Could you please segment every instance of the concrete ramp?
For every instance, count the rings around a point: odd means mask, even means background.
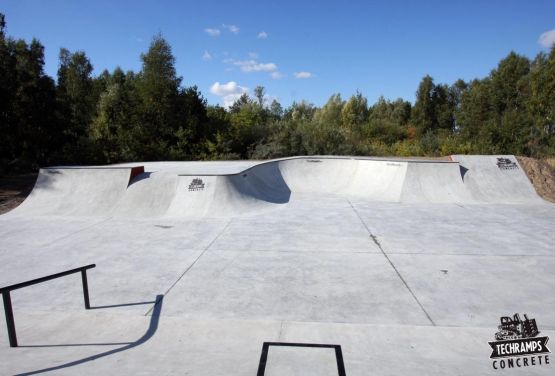
[[[538,195],[516,159],[513,155],[452,155],[452,160],[458,162],[461,167],[461,173],[466,188],[473,199],[479,202],[490,203],[542,203],[543,201]]]
[[[471,203],[473,200],[463,183],[463,181],[458,163],[446,162],[431,162],[423,161],[421,162],[412,162],[408,163],[407,172],[404,182],[401,197],[401,202],[416,203],[420,202],[439,203]]]
[[[407,170],[407,162],[372,160],[358,160],[357,170],[349,187],[346,191],[348,195],[359,197],[374,201],[396,202],[400,202],[401,193]]]
[[[157,171],[155,172],[143,172],[132,179],[124,194],[115,205],[114,212],[114,216],[119,217],[152,218],[160,217],[165,215],[171,203],[174,199],[177,189],[179,179],[177,175],[172,173],[167,173],[163,171]]]
[[[175,196],[166,213],[166,217],[174,218],[208,216],[214,217],[235,215],[250,211],[267,209],[276,204],[282,204],[289,201],[291,191],[282,178],[275,163],[269,163],[247,170],[240,174],[226,175],[179,175]]]
[[[176,218],[233,216],[248,212],[264,210],[306,195],[317,198],[331,195],[356,198],[369,201],[411,203],[542,203],[514,156],[457,156],[452,157],[453,161],[436,161],[320,156],[286,158],[262,162],[215,163],[163,162],[147,164],[148,169],[137,165],[100,167],[51,168],[41,169],[35,188],[26,201],[9,215],[110,216],[120,218]]]
[[[303,157],[305,158],[295,158],[278,161],[279,170],[283,178],[290,190],[294,193],[323,193],[328,194],[343,193],[348,190],[357,170],[358,161],[353,159],[343,158]]]
[[[20,206],[10,213],[10,215],[19,215],[34,216],[39,215],[84,216],[104,216],[112,213],[116,205],[126,193],[128,185],[135,175],[139,174],[143,171],[142,167],[57,167],[41,169],[33,190],[29,196]]]
[[[374,201],[399,202],[407,167],[407,162],[400,162],[366,159],[322,157],[306,157],[278,161],[279,169],[285,182],[293,193],[335,194],[359,197]]]

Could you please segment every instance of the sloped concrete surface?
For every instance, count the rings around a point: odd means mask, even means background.
[[[5,324],[0,323],[0,374],[257,375],[263,342],[311,343],[341,345],[347,375],[502,375],[552,375],[554,364],[501,370],[493,370],[488,341],[493,341],[500,317],[520,313],[536,319],[541,335],[555,336],[555,232],[555,206],[538,200],[496,200],[496,194],[477,199],[457,172],[458,162],[410,166],[416,161],[339,158],[328,164],[342,173],[336,176],[324,166],[330,158],[311,157],[260,164],[280,175],[273,176],[256,163],[180,164],[132,164],[124,168],[144,165],[144,171],[159,174],[163,188],[151,182],[139,189],[140,181],[125,187],[114,208],[100,204],[90,212],[53,203],[62,213],[54,216],[43,193],[54,200],[58,192],[36,191],[39,200],[0,218],[0,287],[91,263],[98,266],[88,272],[92,310],[84,310],[80,276],[76,274],[11,293],[20,348],[9,348]],[[334,355],[324,350],[285,348],[269,352],[266,375],[333,375]],[[190,179],[210,176],[216,171],[229,180],[210,193],[215,202],[235,201],[221,211],[177,205],[184,210],[177,216],[159,208],[181,199],[173,188],[184,176],[186,189]],[[374,172],[380,184],[392,183],[390,192],[371,186]],[[253,179],[238,189],[230,179]],[[279,203],[273,198],[288,191],[289,195]],[[495,159],[482,159],[483,163],[495,163]],[[72,175],[71,184],[81,185]],[[515,197],[524,194],[515,188]],[[128,173],[117,178],[126,181]]]

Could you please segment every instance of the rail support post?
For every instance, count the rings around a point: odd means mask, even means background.
[[[85,307],[86,309],[90,309],[89,293],[88,288],[87,274],[86,269],[83,269],[81,272],[83,288],[84,300]]]
[[[18,346],[16,334],[15,325],[11,300],[10,291],[3,291],[2,294],[4,308],[6,321],[10,347],[16,347]]]

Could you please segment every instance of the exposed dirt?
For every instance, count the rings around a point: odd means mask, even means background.
[[[0,176],[0,214],[6,213],[16,207],[22,202],[23,202],[32,189],[35,183],[37,177],[37,173],[26,174],[13,176]]]
[[[543,199],[555,203],[555,158],[551,158],[546,160],[541,160],[525,157],[516,157],[538,193]],[[30,173],[26,174],[13,176],[0,176],[0,214],[3,214],[13,209],[23,202],[34,186],[37,177],[37,173]],[[439,159],[448,160],[450,157],[434,158],[433,159]],[[409,159],[431,159],[433,158],[424,158],[417,157]]]
[[[555,202],[555,165],[550,163],[555,159],[547,160],[539,160],[527,157],[517,157],[518,160],[537,192],[543,199],[551,202]]]

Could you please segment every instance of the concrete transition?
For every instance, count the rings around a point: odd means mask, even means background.
[[[289,202],[293,194],[333,194],[376,202],[481,204],[486,203],[541,203],[540,199],[513,156],[453,156],[453,162],[441,161],[419,161],[385,160],[365,158],[307,157],[288,158],[255,164],[239,170],[234,164],[213,166],[206,164],[204,170],[190,172],[187,167],[174,164],[157,163],[123,166],[67,168],[62,167],[41,169],[35,188],[30,196],[12,215],[61,215],[110,216],[131,218],[221,216],[235,215]],[[498,167],[497,162],[498,157],[514,162],[514,167]]]
[[[499,374],[489,357],[500,317],[520,312],[535,318],[541,335],[555,334],[555,206],[540,199],[513,155],[479,156],[454,155],[449,161],[317,156],[288,158],[265,161],[207,162],[153,162],[90,167],[54,167],[41,169],[34,190],[21,206],[0,217],[0,287],[92,263],[98,266],[88,273],[92,310],[83,310],[79,275],[70,276],[12,292],[19,348],[9,348],[5,325],[0,325],[0,368],[3,374],[169,374],[220,375],[341,375],[338,353],[346,375],[392,375]],[[526,375],[554,373],[553,364],[514,367],[510,372]]]

